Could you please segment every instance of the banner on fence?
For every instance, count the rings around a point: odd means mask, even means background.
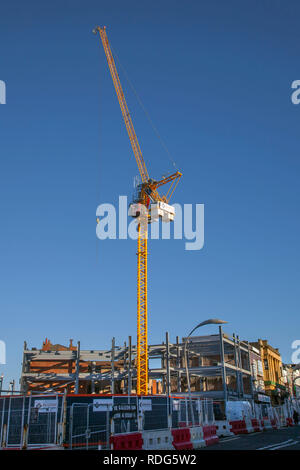
[[[93,412],[99,412],[108,411],[106,410],[112,411],[113,401],[112,399],[93,399]]]
[[[40,413],[47,413],[51,412],[56,413],[57,411],[57,407],[58,403],[57,400],[35,400],[34,404],[34,408],[39,410],[37,411]]]

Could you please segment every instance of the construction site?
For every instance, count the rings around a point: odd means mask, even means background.
[[[137,237],[137,284],[132,286],[132,292],[137,291],[136,336],[129,336],[123,344],[117,344],[114,336],[108,349],[82,350],[80,340],[70,340],[68,345],[56,344],[46,337],[40,348],[24,343],[20,386],[20,390],[0,394],[0,449],[32,449],[49,448],[58,449],[169,450],[199,449],[218,443],[221,438],[231,438],[237,435],[288,428],[294,425],[293,416],[300,411],[300,401],[289,395],[281,377],[282,362],[278,350],[260,340],[254,343],[236,334],[229,335],[223,328],[227,321],[217,318],[204,319],[187,335],[180,333],[172,339],[167,331],[159,344],[150,344],[148,338],[148,252],[150,248],[148,232],[151,223],[171,224],[177,218],[171,199],[183,174],[178,169],[158,179],[151,178],[146,165],[129,111],[105,27],[97,26],[93,31],[102,46],[140,177],[128,213],[136,221]],[[216,328],[215,334],[198,336],[200,327],[210,325]],[[267,390],[264,385],[273,385],[272,390]],[[97,225],[102,223],[97,217]]]

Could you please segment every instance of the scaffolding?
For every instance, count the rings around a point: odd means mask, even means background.
[[[25,341],[24,346],[22,372],[20,383],[22,392],[61,392],[76,393],[131,394],[136,393],[136,361],[137,351],[129,336],[128,342],[121,346],[117,346],[113,337],[110,350],[81,350],[79,341],[75,347],[71,343],[69,348],[52,345],[47,340],[42,349],[28,349]],[[190,377],[192,394],[199,397],[225,401],[229,399],[239,400],[244,399],[253,400],[253,390],[250,359],[250,352],[251,346],[247,343],[239,340],[238,336],[229,337],[219,327],[219,334],[206,336],[194,336],[189,339],[187,350],[188,373]],[[187,395],[187,371],[185,367],[184,354],[185,337],[180,342],[178,335],[174,343],[169,342],[169,334],[166,333],[164,343],[148,346],[149,366],[149,393],[171,395]]]

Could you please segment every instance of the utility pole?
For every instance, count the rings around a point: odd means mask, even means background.
[[[239,364],[239,368],[242,369],[243,367],[241,355],[240,342],[239,336],[237,335],[238,350]],[[241,396],[243,399],[244,393],[243,378],[243,374],[241,370],[240,370],[239,374],[240,380],[240,386]]]
[[[129,336],[128,341],[128,396],[132,395],[131,394],[132,386],[132,338],[133,337]]]
[[[168,422],[168,426],[170,430],[172,427],[172,400],[170,394],[171,396],[170,371],[170,360],[169,339],[169,334],[170,333],[166,332],[166,370],[167,372],[166,376],[167,388],[167,392]]]
[[[235,362],[236,370],[236,387],[238,396],[239,398],[241,394],[240,391],[240,381],[239,372],[238,370],[240,366],[239,365],[239,358],[237,352],[237,345],[236,340],[235,333],[233,333],[234,351]]]
[[[171,395],[170,394],[170,366],[169,362],[170,358],[169,345],[169,334],[170,333],[166,332],[166,380],[167,396]]]
[[[76,362],[75,380],[75,393],[78,394],[79,392],[79,376],[80,358],[80,341],[78,341],[77,345]]]
[[[181,390],[181,374],[180,370],[181,366],[181,350],[179,344],[179,338],[180,337],[176,336],[176,346],[177,360],[176,358],[178,371],[177,374],[177,390],[180,394]]]
[[[227,395],[227,391],[226,374],[225,359],[224,348],[223,333],[222,328],[223,327],[219,326],[220,347],[222,366],[222,373],[223,383],[224,397],[225,405],[226,407]]]
[[[112,340],[111,357],[111,394],[113,395],[115,392],[115,386],[114,379],[115,373],[114,375],[115,370],[114,366],[115,358],[115,339],[113,336]]]

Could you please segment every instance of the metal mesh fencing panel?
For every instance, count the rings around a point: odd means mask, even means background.
[[[143,430],[168,429],[168,417],[170,410],[170,405],[169,400],[165,397],[155,397],[147,399],[139,399],[139,408],[143,415]]]
[[[191,414],[190,403],[188,399],[186,398],[182,398],[184,399],[180,399],[179,410],[179,426],[188,425],[188,424],[191,420]]]
[[[24,446],[33,446],[43,444],[56,444],[57,430],[57,421],[59,409],[62,412],[62,398],[57,396],[47,396],[37,397],[22,395],[24,396],[8,396],[0,398],[0,440],[2,447],[16,447],[21,448]]]
[[[219,399],[217,400],[213,400],[213,406],[214,420],[217,421],[225,421],[226,419],[226,401],[223,399]]]
[[[73,403],[70,410],[70,428],[69,445],[70,449],[84,449],[102,448],[104,449],[109,447],[109,436],[110,432],[109,417],[109,406],[106,411],[102,409],[106,407],[96,408],[93,403]]]
[[[71,449],[80,447],[84,445],[86,440],[87,420],[88,404],[80,404],[75,403],[71,405],[69,425],[70,429],[69,443]]]
[[[111,433],[115,434],[119,434],[144,430],[167,429],[169,422],[168,417],[172,415],[172,421],[177,428],[178,424],[178,411],[172,409],[172,400],[164,396],[149,396],[145,397],[129,396],[101,396],[68,396],[67,417],[67,426],[68,446],[73,449],[79,447],[90,448],[92,443],[98,444],[103,448],[109,448],[108,437]],[[125,413],[127,407],[129,412]]]
[[[24,417],[25,398],[21,397],[9,397],[9,404],[7,422],[7,432],[6,443],[7,447],[12,446],[20,446],[22,443],[22,437]]]
[[[138,429],[138,421],[139,401],[136,396],[125,397],[118,396],[114,396],[112,406],[115,410],[118,406],[124,407],[131,406],[135,407],[137,412],[132,414],[132,419],[119,419],[116,414],[112,414],[114,430],[114,434],[120,434],[130,432],[136,432]]]
[[[283,406],[278,406],[274,408],[274,412],[276,417],[277,417],[279,425],[281,426],[285,426],[286,424],[286,418],[284,408]]]
[[[5,399],[4,397],[0,399],[0,448],[2,447],[4,435],[3,436],[4,431],[5,413]]]
[[[213,400],[211,399],[205,399],[200,401],[201,405],[202,416],[203,424],[208,425],[214,424],[214,415]]]
[[[57,425],[62,398],[53,396],[40,396],[38,397],[30,397],[29,404],[29,409],[27,417],[28,431],[28,435],[27,440],[28,446],[32,445],[49,444],[56,444]]]
[[[140,429],[146,430],[163,429],[168,429],[168,415],[172,413],[171,406],[171,401],[166,397],[154,397],[150,396],[144,397],[138,397],[134,396],[128,397],[115,396],[113,402],[113,406],[121,405],[126,407],[126,405],[132,405],[136,406],[136,419],[127,420],[123,419],[123,420],[114,419],[114,433],[134,432]]]
[[[183,397],[178,400],[178,409],[177,422],[179,427],[185,426],[196,425],[201,425],[203,421],[203,412],[200,398],[192,398],[191,400],[187,397]]]
[[[172,428],[178,428],[179,426],[179,422],[181,421],[180,414],[180,400],[177,398],[172,398],[171,402],[172,424]]]

